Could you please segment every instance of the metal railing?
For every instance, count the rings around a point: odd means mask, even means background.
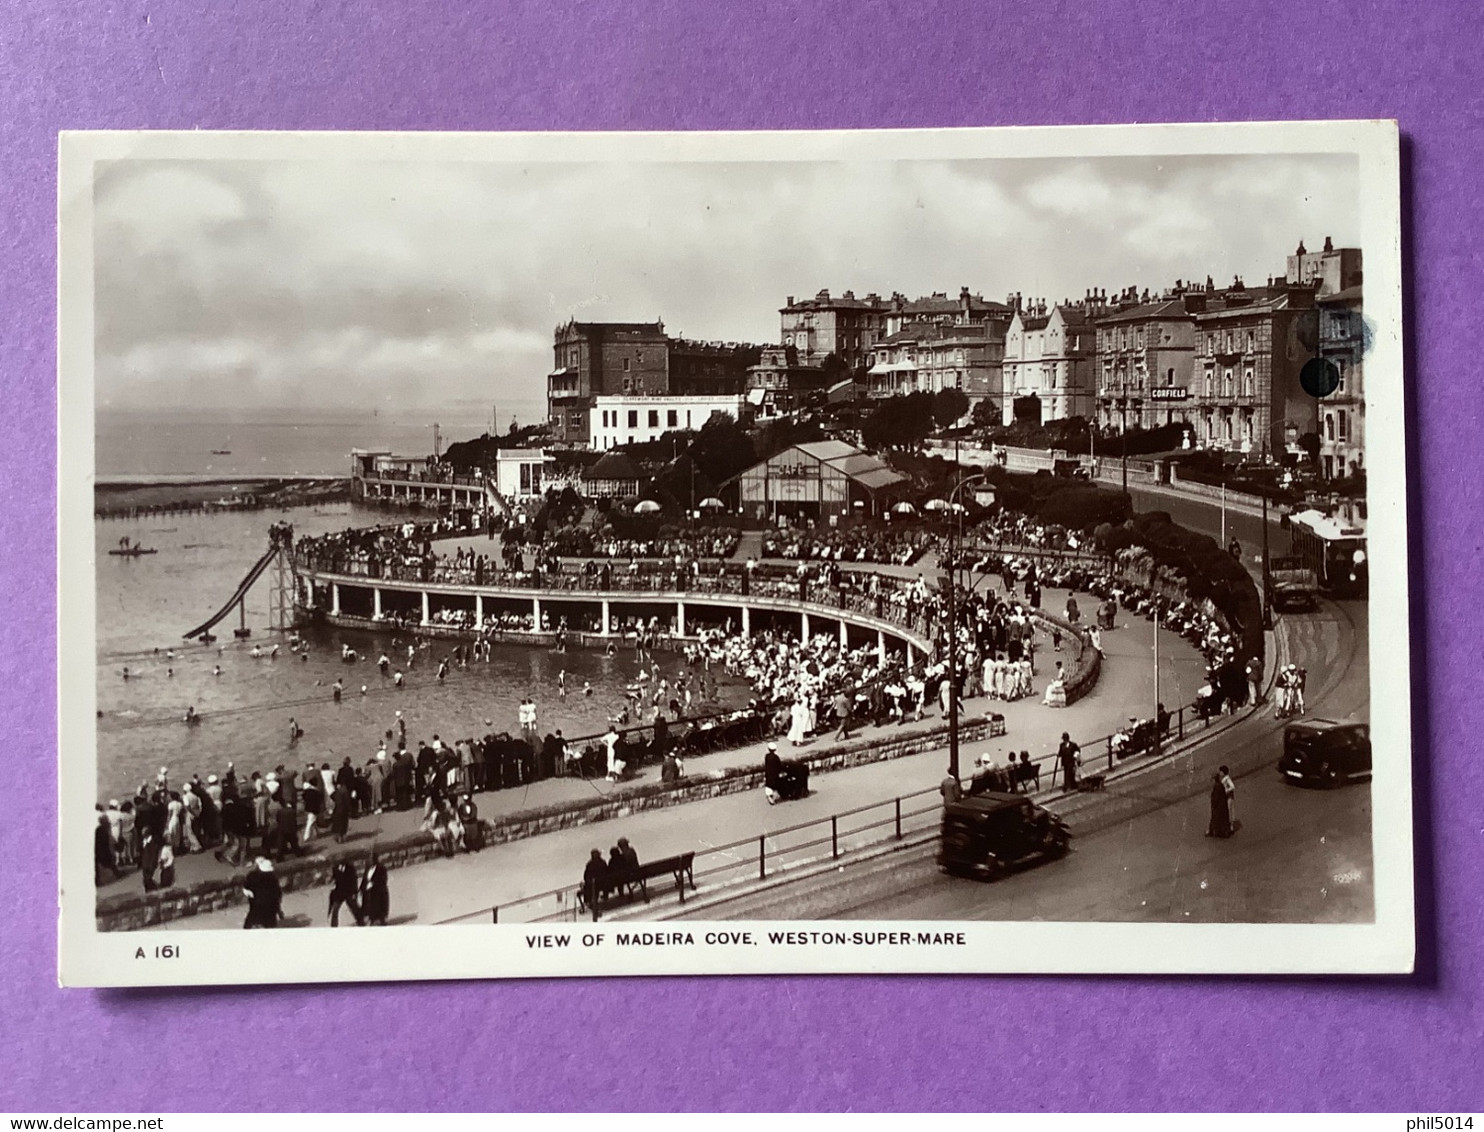
[[[704,879],[710,887],[767,877],[786,868],[821,860],[934,829],[942,807],[941,788],[936,786],[695,852],[692,865],[693,888],[699,890]],[[1139,755],[1159,755],[1166,744],[1176,745],[1211,728],[1219,713],[1203,714],[1193,702],[1168,714],[1168,726],[1161,732],[1151,726],[1142,739],[1123,730],[1080,744],[1081,764],[1078,776],[1090,776],[1100,764],[1108,771],[1120,762]],[[476,910],[445,922],[471,922],[489,917],[492,922],[575,922],[585,914],[597,921],[603,909],[585,906],[580,882]],[[970,782],[968,797],[987,788],[1023,793],[1031,797],[1073,793],[1060,786],[1061,762],[1058,751],[1030,759],[1038,777],[997,775]]]

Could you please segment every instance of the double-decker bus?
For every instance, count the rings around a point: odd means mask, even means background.
[[[1317,510],[1306,510],[1287,516],[1292,540],[1291,556],[1302,559],[1305,566],[1313,571],[1321,588],[1332,596],[1343,598],[1364,598],[1368,589],[1368,561],[1365,525]]]

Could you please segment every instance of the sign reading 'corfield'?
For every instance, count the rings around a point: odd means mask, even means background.
[[[1188,399],[1188,387],[1180,386],[1169,386],[1167,387],[1155,387],[1150,390],[1151,400],[1160,401],[1183,401]]]

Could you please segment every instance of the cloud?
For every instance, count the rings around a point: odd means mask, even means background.
[[[540,164],[300,161],[210,162],[121,161],[102,167],[95,189],[96,358],[100,402],[141,406],[189,397],[228,409],[381,403],[425,407],[498,398],[528,420],[540,416],[554,325],[567,319],[664,319],[671,332],[720,340],[776,341],[780,304],[818,290],[919,294],[967,287],[999,299],[1013,290],[1058,299],[1094,286],[1164,286],[1177,277],[1262,277],[1282,270],[1283,256],[1299,239],[1353,242],[1357,231],[1355,168],[1343,158],[1259,157],[1045,161]]]

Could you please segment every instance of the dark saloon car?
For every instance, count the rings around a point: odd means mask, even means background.
[[[942,870],[951,874],[995,879],[1023,861],[1063,856],[1070,849],[1071,833],[1059,818],[1023,795],[992,792],[984,792],[944,806],[941,839],[937,862]]]
[[[1336,787],[1355,781],[1370,779],[1373,770],[1368,724],[1322,719],[1312,719],[1290,723],[1285,729],[1283,754],[1278,764],[1278,769],[1288,783]]]

